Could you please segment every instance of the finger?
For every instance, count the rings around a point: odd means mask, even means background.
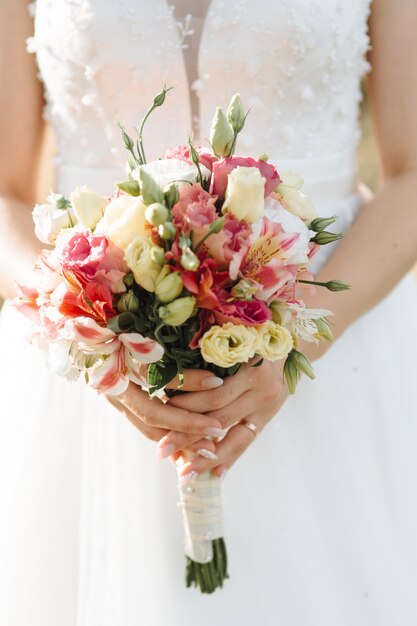
[[[169,430],[177,430],[183,433],[217,437],[223,435],[220,422],[216,419],[204,416],[197,412],[191,412],[165,404],[156,398],[152,399],[134,383],[130,383],[128,389],[122,394],[117,397],[120,402],[137,417],[149,426],[163,428]]]
[[[215,443],[211,440],[206,438],[196,438],[196,440],[189,442],[186,447],[179,448],[165,436],[159,441],[157,449],[157,457],[160,459],[164,459],[170,456],[177,455],[177,453],[182,451],[194,453],[204,458],[207,458],[211,460],[215,460],[217,459]]]
[[[251,380],[252,374],[249,368],[242,367],[236,375],[226,378],[222,386],[206,391],[191,392],[186,394],[181,394],[170,399],[169,404],[176,407],[195,412],[204,413],[222,408],[228,405],[235,400],[245,391],[251,386]]]
[[[106,398],[110,404],[111,404],[129,420],[133,425],[137,429],[146,437],[154,441],[160,441],[169,431],[161,428],[148,426],[128,409],[120,402],[114,397],[106,396]]]
[[[241,420],[256,412],[262,400],[256,392],[251,390],[245,392],[234,401],[225,407],[212,411],[206,413],[206,415],[219,420],[224,430],[232,426]],[[267,407],[266,403],[262,403],[262,410],[265,411]]]
[[[179,389],[182,391],[197,391],[214,389],[223,385],[223,379],[216,376],[210,372],[203,370],[184,369],[184,380],[183,385],[179,387],[180,383],[178,375],[166,385],[166,389]]]
[[[183,465],[180,474],[180,478],[186,479],[190,476],[198,475],[217,468],[218,472],[225,467],[230,468],[237,459],[244,453],[247,448],[255,439],[255,435],[247,428],[241,424],[237,424],[231,428],[223,440],[216,445],[217,460],[213,460],[196,457]],[[256,425],[254,417],[250,419]]]

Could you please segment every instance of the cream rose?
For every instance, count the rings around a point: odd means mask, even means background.
[[[276,361],[285,358],[293,348],[293,339],[291,334],[285,327],[270,321],[256,327],[257,335],[257,339],[255,349],[257,354],[270,361]]]
[[[123,195],[111,202],[106,208],[104,215],[96,226],[95,233],[104,235],[110,239],[113,243],[124,250],[126,249],[135,237],[145,235],[146,232],[145,227],[146,222],[145,217],[146,207],[141,198]]]
[[[296,172],[288,171],[281,175],[282,183],[276,188],[281,197],[281,202],[285,209],[304,220],[305,221],[309,222],[316,218],[317,214],[313,202],[304,194],[300,190],[302,187],[304,181]]]
[[[153,293],[155,290],[157,279],[161,271],[161,265],[153,260],[152,249],[152,245],[146,237],[138,236],[128,245],[125,251],[125,259],[128,266],[131,270],[134,276],[136,282],[146,290]]]
[[[70,196],[70,200],[75,214],[78,221],[84,229],[89,229],[94,230],[96,224],[100,221],[104,214],[104,210],[109,201],[104,197],[90,190],[85,186],[76,189]]]
[[[212,363],[220,367],[227,368],[240,363],[248,362],[255,354],[255,346],[258,334],[255,328],[242,325],[236,325],[231,323],[227,323],[221,326],[216,325],[211,327],[201,338],[199,342],[199,346],[203,357],[206,362]]]
[[[264,207],[265,179],[261,174],[257,167],[242,167],[238,166],[229,173],[225,199],[222,210],[223,213],[231,212],[238,219],[250,223],[256,222],[263,215]]]

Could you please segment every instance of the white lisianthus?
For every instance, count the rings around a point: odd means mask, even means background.
[[[96,224],[100,221],[104,214],[104,210],[109,201],[106,198],[90,190],[85,186],[77,188],[71,195],[70,199],[74,212],[78,221],[84,229],[94,230]]]
[[[195,165],[180,159],[173,158],[167,159],[167,158],[149,162],[136,168],[132,173],[133,177],[140,182],[139,171],[141,169],[148,173],[162,189],[174,182],[178,183],[179,187],[187,183],[182,181],[187,181],[193,183],[197,181],[198,171]],[[210,171],[204,165],[200,163],[200,169],[204,178],[208,180],[210,177]]]
[[[103,217],[96,225],[95,233],[104,235],[110,239],[114,244],[125,251],[134,238],[140,235],[145,235],[145,226],[146,222],[145,217],[146,206],[140,197],[134,197],[127,195],[123,195],[108,204]]]
[[[152,245],[148,239],[142,236],[138,236],[132,240],[125,250],[125,259],[128,266],[131,270],[137,283],[146,290],[153,293],[155,290],[157,280],[161,270],[160,264],[153,259],[152,250]]]
[[[65,229],[71,228],[73,225],[70,214],[67,208],[60,208],[53,203],[47,204],[35,205],[35,206],[32,212],[32,216],[35,226],[35,233],[38,239],[43,243],[50,244],[54,244],[60,232]]]
[[[250,223],[254,223],[262,216],[264,209],[265,178],[261,174],[257,167],[237,167],[228,174],[228,182],[222,212],[225,213],[231,212],[237,219]]]
[[[256,353],[270,361],[276,361],[285,358],[293,348],[293,339],[290,332],[285,327],[270,321],[267,322],[256,327],[257,332]]]
[[[282,174],[281,177],[282,183],[276,188],[281,197],[281,202],[285,209],[290,212],[299,217],[305,221],[309,222],[316,218],[317,214],[313,202],[304,194],[300,190],[304,181],[296,172],[289,171]]]
[[[199,346],[203,357],[206,362],[212,363],[220,367],[228,368],[237,364],[248,362],[255,354],[255,347],[257,339],[257,332],[255,328],[239,324],[227,323],[221,326],[214,325],[202,336],[199,342]]]

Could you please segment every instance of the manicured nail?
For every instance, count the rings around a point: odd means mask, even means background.
[[[181,476],[180,477],[181,482],[188,482],[193,480],[197,478],[199,474],[195,470],[191,470],[191,471]]]
[[[204,458],[210,460],[218,460],[218,456],[210,450],[203,448],[197,450],[197,454],[198,454]]]
[[[201,386],[206,389],[213,389],[219,387],[224,384],[223,383],[223,379],[216,376],[211,376],[211,375],[204,378],[201,382]]]
[[[223,469],[220,474],[219,476],[220,480],[222,480],[223,481],[226,476],[228,472],[228,469],[227,468],[223,468]]]
[[[164,459],[171,455],[175,450],[175,445],[171,443],[169,443],[157,448],[157,457],[160,459]]]
[[[226,433],[225,430],[218,428],[212,427],[208,427],[210,428],[206,428],[205,433],[206,435],[217,438],[223,437]]]

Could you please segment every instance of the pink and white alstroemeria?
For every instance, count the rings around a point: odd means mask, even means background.
[[[305,341],[310,342],[319,343],[317,326],[314,322],[319,319],[334,315],[331,311],[324,309],[307,309],[303,304],[293,303],[288,303],[284,301],[274,301],[271,307],[275,313],[279,313],[280,323],[288,329],[292,334]]]

